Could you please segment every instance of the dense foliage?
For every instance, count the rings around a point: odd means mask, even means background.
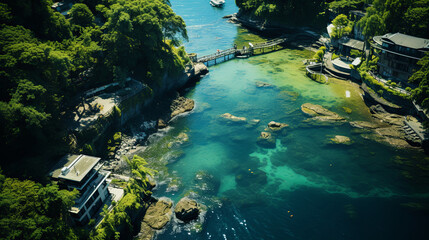
[[[67,19],[61,14],[51,8],[52,0],[35,1],[31,0],[6,0],[0,3],[0,119],[0,151],[17,159],[38,156],[37,161],[45,161],[48,157],[43,155],[57,156],[67,152],[65,119],[71,107],[75,106],[81,94],[86,90],[116,81],[123,82],[126,77],[133,77],[153,87],[159,87],[162,78],[166,75],[173,75],[183,70],[188,60],[183,47],[176,49],[182,39],[187,39],[184,21],[171,10],[167,0],[83,0],[73,6],[69,13],[72,18]]]
[[[242,12],[251,14],[260,18],[275,21],[289,25],[298,26],[306,25],[310,24],[315,25],[320,25],[324,23],[324,21],[319,21],[324,18],[326,6],[326,1],[322,0],[236,0],[236,4]]]
[[[334,0],[336,1],[331,1],[329,4],[329,9],[338,14],[344,14],[348,15],[350,10],[360,10],[364,8],[364,3],[369,1],[367,0]]]
[[[412,97],[416,102],[418,104],[422,107],[427,110],[429,109],[429,52],[417,63],[420,67],[420,69],[413,74],[410,78],[409,81],[417,85],[418,85],[418,87],[412,90]]]
[[[333,26],[334,26],[332,34],[332,37],[338,39],[344,36],[344,35],[348,35],[352,30],[351,25],[350,27],[351,22],[348,19],[346,15],[342,14],[339,14],[332,22]]]
[[[0,174],[0,239],[7,239],[77,239],[75,232],[67,225],[68,215],[68,210],[74,203],[74,199],[78,194],[77,190],[71,192],[64,190],[59,190],[57,185],[51,185],[43,186],[32,181],[28,180],[21,181],[17,179],[7,178]]]
[[[148,175],[152,175],[154,171],[146,167],[147,163],[144,159],[136,155],[135,154],[132,160],[126,159],[130,167],[133,176],[128,182],[125,195],[116,205],[110,213],[106,207],[103,210],[104,219],[98,228],[91,232],[90,240],[110,240],[117,239],[121,236],[127,235],[128,237],[132,237],[132,222],[131,224],[132,217],[135,217],[139,211],[145,207],[144,198],[148,197],[151,193],[148,189]]]
[[[390,32],[393,33],[399,32],[420,37],[429,38],[429,0],[373,0],[371,6],[366,9],[367,15],[358,22],[358,25],[365,30],[363,32],[368,39],[373,36]]]

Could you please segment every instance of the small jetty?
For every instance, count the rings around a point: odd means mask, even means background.
[[[266,42],[260,43],[249,43],[248,47],[244,46],[241,50],[236,47],[231,48],[224,50],[219,50],[215,53],[208,55],[196,58],[196,62],[203,63],[207,66],[211,65],[215,65],[219,63],[224,62],[236,58],[245,58],[250,57],[256,55],[263,54],[267,52],[279,50],[281,45],[287,41],[287,38],[282,36],[283,37],[276,38]]]

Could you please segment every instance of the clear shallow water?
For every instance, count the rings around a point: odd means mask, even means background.
[[[402,205],[410,202],[427,203],[427,177],[415,177],[413,174],[427,174],[401,165],[398,160],[421,160],[424,156],[417,153],[398,150],[363,138],[347,124],[339,126],[323,127],[310,126],[301,122],[307,118],[299,111],[302,104],[308,102],[322,105],[351,120],[370,120],[369,113],[362,100],[356,87],[343,81],[333,82],[328,85],[321,85],[312,81],[305,76],[301,61],[312,54],[306,51],[285,49],[281,51],[248,59],[238,59],[210,67],[210,73],[186,96],[195,100],[196,108],[193,113],[179,118],[171,125],[172,129],[160,137],[154,145],[158,150],[142,154],[150,163],[169,162],[166,168],[156,164],[151,165],[159,170],[162,182],[154,195],[171,197],[176,202],[182,197],[190,194],[209,207],[199,233],[187,226],[172,222],[156,239],[425,239],[429,231],[425,228],[429,222],[427,213]],[[205,0],[171,0],[173,9],[186,20],[190,41],[184,44],[188,52],[195,52],[202,55],[231,47],[235,43],[240,46],[249,41],[262,41],[264,40],[235,25],[228,23],[220,17],[238,11],[232,0],[227,2],[224,9],[212,8]],[[256,139],[271,120],[289,124],[285,134],[278,135],[275,149],[266,149],[256,146]],[[213,175],[213,191],[202,191],[196,185],[195,176],[201,169]],[[221,120],[220,115],[227,112],[237,116],[260,120],[259,125],[241,124],[231,124]],[[325,144],[331,135],[347,135],[355,142],[350,146],[334,146]],[[189,137],[189,142],[179,146],[168,144],[184,131]],[[258,88],[255,84],[258,80],[272,84],[272,88]],[[178,191],[168,191],[166,187],[179,183]],[[344,112],[343,107],[349,107],[354,111],[349,115]],[[412,175],[412,179],[406,179],[404,171]],[[346,98],[346,91],[350,92],[350,98]]]

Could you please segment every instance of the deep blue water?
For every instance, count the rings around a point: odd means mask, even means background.
[[[163,232],[157,235],[157,239],[427,239],[429,222],[428,211],[418,207],[428,205],[428,174],[414,163],[428,161],[425,156],[415,151],[401,150],[370,140],[347,124],[326,127],[312,126],[304,122],[307,118],[300,110],[301,105],[308,102],[321,105],[344,116],[350,121],[357,120],[371,121],[368,109],[364,104],[355,85],[341,81],[333,81],[328,85],[322,85],[307,79],[301,61],[313,54],[306,51],[285,49],[281,51],[247,59],[238,59],[210,67],[210,74],[186,95],[196,101],[196,108],[193,113],[176,119],[168,132],[159,135],[152,147],[160,150],[142,154],[159,172],[159,186],[153,195],[171,197],[176,203],[182,196],[191,196],[208,207],[203,220],[185,226],[173,220]],[[204,55],[236,45],[242,46],[251,41],[256,42],[264,39],[236,25],[227,22],[222,16],[238,11],[233,1],[227,0],[225,7],[221,9],[211,7],[208,0],[170,0],[173,10],[184,18],[187,25],[189,42],[184,43],[187,51]],[[289,124],[284,134],[278,134],[275,149],[260,148],[255,140],[272,120]],[[213,179],[207,183],[220,186],[210,191],[203,191],[196,186],[195,175],[202,170],[212,175]],[[325,142],[334,135],[348,135],[354,143],[349,146],[330,145]],[[247,118],[247,124],[232,124],[221,120],[220,115],[225,113]],[[184,133],[189,137],[189,141],[181,145],[170,143],[175,141],[180,133]],[[258,88],[255,84],[258,80],[272,84],[272,88]],[[253,126],[249,123],[251,119],[260,119],[259,125]],[[168,187],[177,183],[178,190],[168,191]],[[166,169],[155,162],[169,162]],[[345,113],[343,107],[352,108],[352,114]],[[350,92],[351,97],[347,98],[345,92]]]

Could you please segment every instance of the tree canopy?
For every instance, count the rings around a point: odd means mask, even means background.
[[[65,118],[75,99],[86,90],[116,81],[122,81],[128,77],[133,77],[153,87],[159,87],[165,75],[173,75],[183,71],[188,59],[182,47],[176,49],[181,40],[188,40],[184,21],[172,11],[166,0],[104,0],[100,1],[82,0],[74,5],[70,11],[70,21],[51,8],[52,0],[33,1],[29,0],[5,0],[0,5],[0,75],[2,79],[0,83],[0,151],[19,159],[31,155],[49,154],[46,148],[51,146],[56,149],[52,154],[58,156],[58,149],[67,149]],[[94,13],[99,20],[96,26]]]
[[[85,4],[81,3],[76,3],[78,4],[74,4],[69,13],[71,18],[71,23],[79,25],[83,27],[91,26],[92,25],[94,20],[94,16],[90,9]]]
[[[68,211],[74,203],[74,200],[78,193],[77,190],[71,192],[64,190],[59,190],[57,185],[51,185],[43,186],[27,179],[23,181],[11,178],[6,178],[0,174],[0,239],[74,239],[78,238],[71,228],[67,225]]]
[[[333,26],[334,24],[333,34],[332,32],[333,37],[338,39],[344,36],[344,35],[348,35],[351,31],[350,21],[348,19],[346,15],[342,14],[339,14],[332,22]]]
[[[366,9],[367,13],[357,24],[364,29],[364,33],[368,39],[372,36],[389,32],[394,33],[399,32],[419,37],[429,38],[429,0],[373,0],[371,5]]]
[[[416,102],[418,104],[422,107],[427,110],[429,109],[429,52],[417,63],[420,67],[420,69],[413,74],[410,78],[409,81],[414,84],[418,85],[418,87],[412,90],[412,97]]]
[[[324,21],[319,21],[324,19],[326,7],[326,1],[322,0],[236,0],[236,5],[240,8],[240,12],[249,13],[264,20],[279,22],[288,25],[298,26],[311,24],[312,25],[323,25]]]

